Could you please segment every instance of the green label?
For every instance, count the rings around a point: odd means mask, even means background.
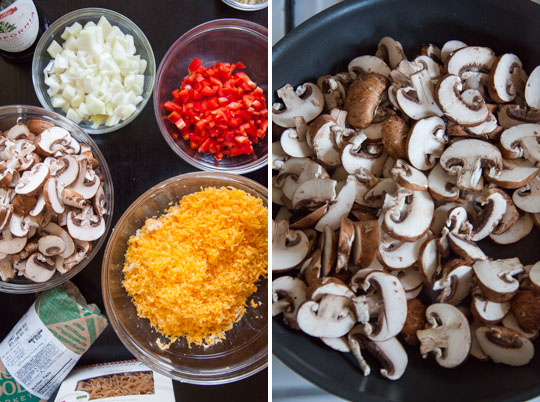
[[[29,393],[19,384],[11,377],[7,371],[0,371],[0,402],[39,402],[40,398],[36,397]]]

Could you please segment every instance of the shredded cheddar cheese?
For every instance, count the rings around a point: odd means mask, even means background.
[[[225,334],[244,314],[248,297],[256,291],[256,282],[261,276],[266,277],[268,270],[268,259],[267,211],[261,200],[237,189],[224,188],[209,188],[183,197],[178,205],[171,207],[161,217],[147,219],[144,226],[129,238],[125,259],[123,285],[135,304],[139,316],[150,320],[151,325],[172,342],[184,336],[190,344],[203,345],[213,345],[225,338]]]

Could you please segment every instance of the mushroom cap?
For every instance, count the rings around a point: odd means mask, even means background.
[[[347,113],[347,119],[350,125],[356,128],[367,128],[373,121],[376,110],[388,86],[388,81],[386,77],[377,73],[367,73],[357,78],[350,86],[347,92],[344,106]]]
[[[507,328],[499,326],[493,327],[479,327],[476,331],[476,337],[483,351],[496,363],[502,363],[513,366],[520,366],[525,365],[534,357],[534,347],[531,341],[517,331]]]
[[[452,175],[457,175],[457,180],[456,184],[459,189],[466,190],[475,190],[482,176],[482,169],[494,169],[493,172],[501,172],[503,169],[501,153],[497,147],[487,142],[475,139],[465,139],[451,144],[442,154],[440,160],[441,167],[447,172]]]
[[[283,312],[285,322],[293,328],[298,329],[296,321],[296,315],[299,307],[306,299],[306,292],[307,288],[304,282],[300,279],[289,276],[283,276],[272,281],[272,315],[274,316]]]
[[[537,66],[530,74],[525,87],[525,99],[529,107],[536,109],[540,109],[540,66]]]
[[[503,154],[507,159],[513,159],[522,157],[539,166],[540,166],[540,124],[520,124],[507,129],[501,134],[500,143]]]
[[[314,84],[308,82],[297,87],[296,91],[289,83],[277,90],[277,95],[283,102],[285,108],[272,108],[272,121],[281,127],[295,127],[294,117],[301,116],[308,123],[314,119],[322,112],[324,105],[324,97],[322,91]]]
[[[523,211],[528,212],[533,214],[540,213],[540,173],[534,179],[524,186],[515,190],[512,196],[512,200],[516,206]]]
[[[448,368],[456,367],[465,361],[469,354],[471,347],[471,332],[468,320],[462,312],[457,308],[449,304],[443,303],[436,303],[429,306],[426,311],[426,319],[429,325],[427,329],[417,331],[417,335],[421,344],[420,351],[424,357],[430,352],[434,352],[437,363],[443,367]]]
[[[412,346],[417,346],[419,343],[419,341],[416,334],[417,330],[425,328],[425,313],[427,308],[420,300],[416,298],[412,298],[407,301],[407,318],[404,326],[401,332],[401,336],[406,343]]]
[[[444,135],[445,131],[445,122],[439,117],[435,116],[422,119],[413,124],[410,130],[407,141],[407,156],[412,166],[420,170],[429,170],[435,165],[436,161],[443,153],[447,140]]]
[[[517,320],[515,315],[511,311],[503,318],[502,322],[503,326],[507,328],[515,330],[519,332],[524,336],[529,339],[535,339],[538,335],[538,331],[528,331],[522,328]]]
[[[407,157],[407,140],[409,129],[408,125],[399,115],[395,114],[390,116],[381,123],[380,123],[380,137],[385,148],[391,157],[395,159],[402,159]],[[369,136],[366,129],[365,131],[369,139]]]
[[[272,271],[277,272],[284,271],[292,268],[304,260],[309,250],[309,242],[308,238],[304,232],[295,230],[289,230],[289,225],[287,221],[279,220],[272,223],[273,232],[272,249]]]
[[[515,54],[508,53],[502,55],[497,58],[491,70],[489,77],[489,85],[488,87],[489,93],[492,99],[499,103],[504,103],[513,101],[516,95],[516,89],[512,80],[514,70],[523,66],[520,60]]]
[[[510,307],[516,318],[520,326],[525,330],[532,331],[536,331],[540,330],[540,293],[535,289],[531,290],[519,290],[510,302]]]
[[[506,301],[512,298],[519,288],[519,281],[513,277],[520,273],[524,272],[523,266],[517,257],[508,259],[490,260],[478,261],[473,264],[473,268],[481,290],[486,297],[493,301],[500,302]]]

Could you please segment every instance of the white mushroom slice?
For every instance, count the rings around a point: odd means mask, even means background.
[[[27,236],[29,231],[29,227],[24,221],[24,217],[15,213],[13,213],[10,220],[9,227],[10,230],[13,236],[19,237],[23,237]]]
[[[65,245],[65,250],[59,255],[65,258],[70,257],[75,251],[75,245],[72,237],[68,234],[69,233],[57,224],[53,222],[50,222],[40,230],[41,232],[56,236],[61,238]]]
[[[410,77],[412,87],[406,87],[398,89],[396,93],[396,101],[400,108],[406,115],[412,119],[418,120],[433,116],[443,116],[443,111],[435,101],[435,92],[432,84],[430,75],[427,69],[423,69],[413,74]]]
[[[289,128],[282,133],[280,142],[283,150],[286,154],[292,157],[308,157],[312,155],[312,151],[307,142],[306,138],[308,127],[304,119],[298,116],[293,118],[297,128]]]
[[[497,174],[503,170],[502,157],[500,152],[497,147],[487,142],[475,139],[466,139],[454,143],[447,148],[443,153],[440,160],[441,167],[447,172],[452,175],[457,175],[456,186],[462,190],[477,190],[482,176],[482,169],[492,169],[493,174]]]
[[[26,237],[12,237],[11,233],[9,229],[5,229],[2,233],[2,238],[0,241],[0,253],[5,254],[15,254],[21,251],[24,247],[26,245],[27,239]]]
[[[272,169],[275,170],[281,170],[281,169],[284,164],[289,158],[289,157],[283,150],[281,146],[280,142],[273,142],[272,145]]]
[[[64,252],[66,246],[64,242],[60,237],[51,235],[41,237],[38,241],[38,248],[41,253],[45,256],[49,257],[58,255]]]
[[[336,76],[326,75],[318,78],[317,85],[323,93],[324,98],[324,102],[326,110],[330,110],[334,108],[342,108],[344,103],[345,96],[346,90],[342,81],[341,76]],[[349,74],[347,73],[341,73],[344,74]]]
[[[25,267],[24,274],[26,278],[35,282],[44,282],[48,280],[53,276],[56,271],[56,266],[55,261],[39,253],[35,253],[28,257]]]
[[[482,97],[480,96],[475,98],[475,103],[466,103],[462,97],[462,93],[464,90],[462,82],[458,75],[447,75],[437,83],[434,93],[437,103],[446,117],[458,124],[466,127],[478,125],[488,119],[489,115],[489,111]]]
[[[358,204],[373,208],[380,208],[383,206],[385,198],[388,194],[395,194],[397,187],[396,182],[392,179],[381,179],[374,185],[366,191],[361,200],[358,196],[359,196],[358,192],[355,200]]]
[[[540,290],[540,261],[538,261],[529,269],[528,274],[531,283],[535,289],[536,290]]]
[[[446,65],[449,57],[452,53],[459,49],[467,47],[467,46],[464,42],[457,40],[450,40],[445,43],[441,49],[441,61]]]
[[[497,58],[492,68],[489,78],[490,84],[488,87],[489,93],[492,99],[499,103],[505,103],[513,101],[516,96],[516,89],[513,82],[513,74],[515,69],[522,69],[522,64],[520,60],[515,54],[508,53],[502,55]]]
[[[35,205],[31,211],[29,213],[30,216],[38,216],[44,209],[46,205],[45,197],[43,192],[40,192],[39,197],[38,195],[37,201]]]
[[[325,226],[322,231],[321,244],[321,275],[325,277],[333,270],[336,264],[337,258],[337,249],[338,241],[337,236],[333,229],[329,226]]]
[[[483,293],[490,301],[501,302],[507,301],[512,298],[519,288],[519,281],[513,277],[525,271],[518,258],[509,258],[511,259],[490,260],[480,261],[473,263],[473,268],[477,278],[479,286]]]
[[[540,124],[521,124],[507,129],[501,134],[500,141],[501,147],[503,154],[507,159],[524,158],[540,167]]]
[[[467,319],[463,313],[455,307],[449,304],[440,303],[436,303],[429,306],[426,311],[426,319],[429,326],[427,329],[417,331],[417,335],[421,345],[419,350],[425,359],[429,352],[434,352],[436,361],[439,365],[446,368],[453,368],[463,363],[468,356],[471,348],[471,330]]]
[[[24,123],[20,122],[18,122],[5,133],[5,137],[11,140],[17,140],[22,138],[25,139],[32,137],[32,135],[28,127]]]
[[[105,221],[102,217],[95,215],[92,206],[88,206],[79,213],[72,211],[68,212],[67,219],[67,229],[72,238],[85,241],[92,241],[96,240],[104,234],[105,230]]]
[[[366,350],[378,359],[382,367],[380,370],[382,376],[391,380],[397,380],[404,374],[408,361],[408,356],[405,350],[398,340],[394,337],[381,342],[375,342],[368,339],[362,332],[361,326],[357,326],[349,333],[348,338],[351,351],[357,360],[365,376],[369,375],[371,371],[369,366],[361,354],[361,350]]]
[[[310,132],[311,147],[316,158],[326,166],[337,167],[340,163],[340,155],[339,150],[334,140],[335,136],[333,129],[336,125],[328,124],[322,124],[317,131],[312,130],[314,135]]]
[[[473,270],[471,265],[460,259],[456,259],[448,262],[443,269],[443,277],[433,283],[433,290],[440,291],[436,299],[441,303],[446,303],[454,305],[457,305],[468,296],[472,285],[473,277]]]
[[[460,192],[456,185],[456,177],[450,175],[443,170],[439,163],[430,171],[427,179],[429,191],[433,198],[441,202],[450,202],[458,200]]]
[[[397,41],[390,37],[384,37],[379,41],[377,51],[375,56],[385,61],[390,67],[392,69],[396,68],[400,61],[406,59],[403,49],[402,45]]]
[[[21,177],[15,188],[15,192],[18,194],[27,195],[32,195],[38,192],[41,187],[49,174],[49,168],[42,163],[39,163],[34,165],[31,169],[24,172]]]
[[[283,193],[281,188],[277,187],[278,178],[277,174],[276,176],[272,176],[272,203],[274,203],[278,205],[283,205],[283,203],[282,199]]]
[[[489,239],[498,244],[504,245],[511,244],[515,243],[526,237],[532,230],[533,226],[533,222],[529,214],[525,213],[509,228],[505,231],[499,234],[490,233]]]
[[[336,186],[337,182],[334,180],[326,178],[318,178],[316,179],[308,180],[298,186],[292,198],[292,207],[296,210],[305,208],[308,209],[318,208],[323,204],[330,202],[336,198]]]
[[[540,109],[540,66],[537,66],[530,74],[526,84],[525,91],[525,99],[529,107],[536,109]]]
[[[343,337],[331,338],[327,338],[323,337],[319,339],[328,346],[333,349],[340,352],[347,353],[351,351],[346,337],[342,336]]]
[[[404,289],[407,300],[415,299],[420,293],[423,287],[422,277],[416,268],[410,267],[402,270],[391,271],[390,273],[398,278]]]
[[[70,155],[65,155],[57,159],[61,166],[61,167],[55,174],[58,184],[64,187],[71,185],[76,179],[78,175],[79,169],[79,165],[74,157]]]
[[[462,258],[467,259],[473,261],[480,261],[485,260],[488,258],[485,254],[476,244],[476,243],[470,240],[465,236],[450,232],[448,235],[448,240],[453,251]]]
[[[488,361],[490,357],[486,355],[483,351],[477,339],[476,334],[476,330],[482,325],[479,321],[475,320],[471,323],[472,344],[471,347],[470,355],[482,361]]]
[[[281,220],[272,222],[272,272],[281,272],[292,268],[304,260],[309,250],[309,241],[305,233],[301,231],[289,230],[289,225],[287,221]]]
[[[324,105],[324,97],[321,91],[315,84],[310,83],[306,83],[297,87],[296,91],[289,83],[277,90],[277,96],[282,100],[283,104],[274,104],[272,107],[272,118],[273,122],[282,127],[295,127],[294,117],[301,116],[308,123],[314,119],[322,112]]]
[[[348,268],[348,263],[351,251],[352,246],[355,236],[355,228],[351,220],[344,216],[342,219],[338,239],[337,259],[336,264],[336,273],[347,270]]]
[[[421,54],[427,56],[431,58],[435,61],[437,62],[441,62],[442,61],[441,56],[441,49],[435,45],[433,44],[423,44],[421,48]]]
[[[498,326],[494,327],[481,327],[476,330],[476,335],[479,343],[483,351],[496,363],[502,363],[513,366],[523,366],[530,362],[534,355],[534,347],[531,341],[517,331],[503,327]]]
[[[36,145],[39,152],[46,156],[60,156],[66,154],[77,154],[80,150],[80,146],[78,142],[72,138],[70,133],[65,128],[55,126],[43,131],[36,139]]]
[[[445,123],[440,117],[430,117],[416,122],[411,128],[407,142],[407,155],[412,166],[420,170],[428,170],[435,166],[436,161],[443,153],[447,139],[445,135]]]
[[[510,104],[508,105],[504,105],[499,108],[498,115],[498,121],[501,126],[505,128],[509,128],[521,124],[529,123],[533,123],[540,124],[540,110],[526,108],[519,105]]]
[[[502,320],[502,325],[505,327],[519,332],[524,336],[529,339],[535,339],[538,335],[538,331],[527,331],[520,327],[520,326],[516,318],[512,312],[510,311]]]
[[[275,218],[276,221],[281,221],[281,220],[285,221],[289,221],[289,219],[291,219],[293,215],[293,213],[289,211],[286,207],[282,206],[284,207],[279,208]]]
[[[524,186],[520,188],[515,190],[512,196],[512,199],[516,207],[517,207],[523,211],[528,212],[533,214],[540,213],[540,175],[537,175],[533,180]]]
[[[366,136],[366,141],[371,142],[380,142],[382,138],[382,129],[383,123],[372,123],[371,125],[363,129],[362,131]]]
[[[340,226],[341,220],[344,216],[347,216],[352,208],[356,195],[356,187],[355,180],[351,179],[348,179],[344,187],[339,191],[334,204],[330,205],[327,212],[317,223],[315,227],[316,231],[322,231],[325,226],[329,226],[334,230]]]
[[[439,273],[441,269],[439,261],[439,255],[436,238],[428,237],[425,242],[421,246],[419,251],[418,262],[418,269],[421,276],[424,282],[428,285],[432,285]]]
[[[524,186],[534,179],[540,171],[540,167],[535,167],[533,163],[525,159],[502,159],[503,166],[503,170],[498,176],[495,171],[487,170],[484,173],[486,178],[491,182],[500,187],[508,189],[515,189]]]
[[[441,66],[430,57],[425,55],[420,55],[415,58],[413,62],[414,63],[420,66],[428,72],[431,78],[435,78],[440,77],[441,73]]]
[[[306,299],[306,292],[307,288],[303,281],[297,278],[288,276],[284,276],[274,280],[272,283],[272,316],[275,316],[281,313],[283,313],[285,323],[292,328],[297,329],[296,316],[299,307]]]
[[[59,197],[57,179],[51,176],[45,183],[43,188],[43,192],[45,200],[47,206],[50,211],[56,214],[60,214],[64,212],[65,208],[63,204],[62,199]]]
[[[291,201],[299,185],[309,180],[319,178],[327,178],[328,174],[322,166],[315,162],[307,158],[291,158],[285,162],[278,176],[276,185],[281,187],[283,194]]]
[[[498,225],[494,229],[492,233],[496,235],[500,234],[508,230],[511,226],[515,224],[519,218],[520,215],[518,210],[513,203],[511,197],[507,193],[502,190],[497,188],[494,188],[489,191],[496,191],[500,193],[504,197],[506,201],[506,209]]]
[[[388,78],[390,75],[391,70],[385,62],[380,58],[375,56],[367,55],[363,55],[355,58],[349,62],[348,66],[348,70],[352,77],[356,79],[356,76],[361,75],[372,72],[380,74]]]
[[[415,263],[418,259],[420,248],[427,238],[427,234],[421,238],[414,242],[405,242],[394,239],[388,236],[381,236],[381,241],[378,249],[380,261],[384,266],[394,270],[407,268]]]
[[[410,165],[405,161],[400,159],[396,161],[394,167],[391,171],[392,176],[397,183],[399,185],[410,190],[420,191],[427,190],[428,186],[428,181],[425,175],[420,170],[416,169]]]
[[[91,167],[91,163],[88,159],[84,158],[80,158],[78,162],[79,162],[79,170],[77,178],[73,184],[69,188],[73,190],[81,195],[86,199],[91,199],[96,193],[100,186],[101,182],[99,177]]]
[[[371,266],[375,259],[379,245],[380,235],[380,227],[377,220],[369,220],[363,221],[354,222],[355,235],[353,245],[353,263],[360,268],[366,268]]]
[[[92,242],[83,241],[76,239],[75,242],[76,247],[76,251],[72,254],[69,257],[65,258],[60,255],[56,256],[55,259],[57,262],[57,270],[63,274],[67,272],[84,260],[90,252],[92,248]],[[62,262],[62,266],[60,269],[58,263]]]
[[[453,52],[447,61],[446,65],[446,69],[449,74],[460,76],[465,72],[470,71],[477,71],[486,73],[490,72],[496,60],[496,56],[492,50],[486,47],[468,46],[456,50]]]
[[[296,214],[289,217],[290,227],[292,229],[301,229],[312,228],[326,213],[329,205],[325,204],[312,211],[310,211],[306,214],[302,213],[300,215]]]
[[[353,142],[345,146],[341,152],[341,163],[344,169],[350,174],[360,173],[364,169],[368,170],[376,176],[380,176],[385,161],[387,157],[387,154],[381,144],[363,143],[363,137],[356,137]]]
[[[506,211],[507,205],[506,199],[502,192],[490,190],[487,197],[482,202],[482,212],[480,213],[478,221],[474,227],[470,239],[473,241],[478,241],[483,239],[492,233],[492,232],[498,225]]]
[[[433,201],[427,191],[413,191],[404,189],[400,189],[395,196],[388,194],[386,195],[382,211],[383,219],[383,229],[392,237],[400,240],[409,241],[415,241],[424,235],[429,229],[433,217],[434,205]]]

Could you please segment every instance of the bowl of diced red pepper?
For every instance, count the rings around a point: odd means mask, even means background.
[[[204,170],[223,171],[235,173],[247,173],[267,165],[268,155],[267,130],[268,126],[267,91],[268,49],[266,28],[248,21],[233,19],[223,19],[211,21],[193,28],[177,40],[168,51],[159,67],[154,95],[154,108],[158,125],[164,138],[174,152],[191,165]]]

